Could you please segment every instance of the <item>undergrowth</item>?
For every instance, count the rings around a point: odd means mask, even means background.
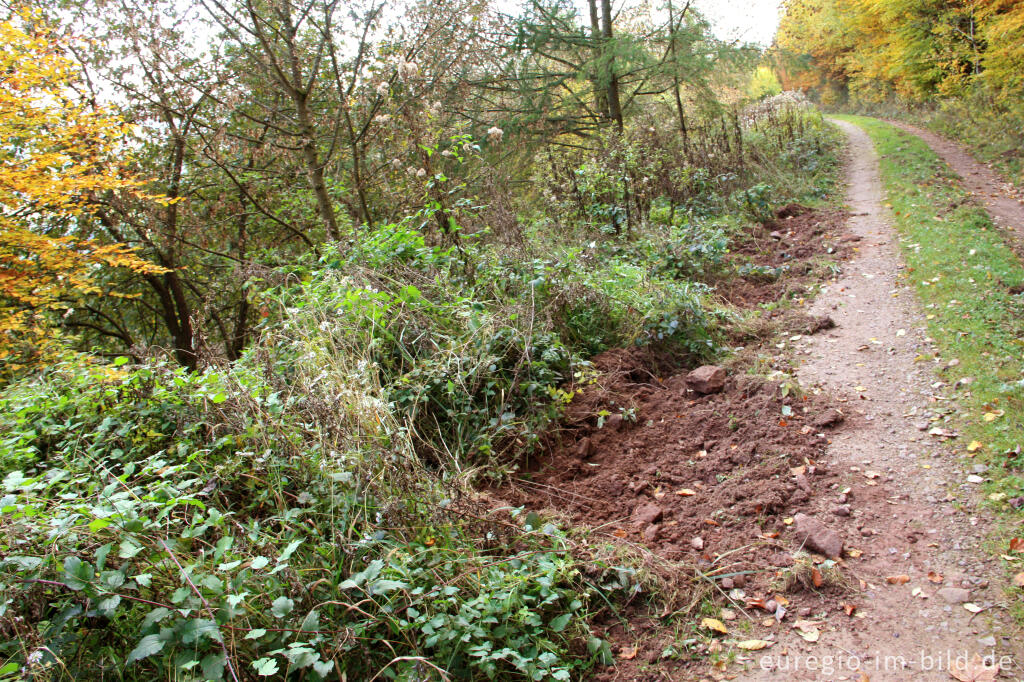
[[[824,198],[834,185],[839,137],[813,110],[769,110],[749,121],[727,148],[744,160],[742,173],[717,172],[664,155],[645,155],[643,137],[591,159],[566,155],[565,191],[523,200],[520,243],[480,230],[433,240],[422,227],[435,216],[423,213],[361,233],[280,268],[262,270],[246,284],[263,321],[254,342],[232,363],[211,355],[200,370],[190,372],[155,355],[142,361],[78,356],[11,384],[0,393],[0,454],[4,487],[0,510],[0,650],[2,675],[58,679],[571,679],[612,660],[609,645],[587,625],[595,613],[657,588],[626,553],[579,547],[574,535],[526,509],[494,510],[474,492],[474,483],[510,473],[572,399],[566,387],[589,372],[587,358],[609,348],[638,344],[660,346],[691,362],[715,357],[730,313],[714,308],[709,282],[729,274],[729,243],[781,202]]]

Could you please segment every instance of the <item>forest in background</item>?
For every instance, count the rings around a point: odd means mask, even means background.
[[[836,186],[839,138],[802,96],[778,92],[756,49],[721,42],[692,7],[530,2],[511,12],[478,1],[345,4],[328,0],[110,1],[18,4],[2,23],[0,102],[2,224],[0,450],[3,478],[0,592],[1,674],[61,679],[422,679],[435,678],[570,679],[613,660],[610,645],[591,624],[635,599],[690,599],[676,569],[655,571],[625,546],[595,542],[521,507],[496,515],[474,491],[515,471],[595,373],[589,358],[612,347],[653,346],[685,365],[722,355],[743,317],[715,288],[737,276],[770,283],[790,269],[730,259],[730,247],[789,201],[821,202]]]
[[[784,88],[805,91],[826,107],[910,118],[972,146],[985,161],[994,161],[1018,183],[1022,180],[1024,137],[1024,6],[1015,0],[899,0],[880,2],[872,0],[789,0],[784,4],[774,57],[775,69]]]

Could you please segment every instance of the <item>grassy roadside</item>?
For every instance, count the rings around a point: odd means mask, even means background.
[[[966,456],[990,465],[987,492],[989,503],[1004,516],[1008,536],[1020,537],[1024,514],[1010,502],[1024,492],[1024,295],[1011,293],[1024,283],[1024,265],[1010,250],[984,210],[972,203],[955,175],[922,140],[879,120],[855,116],[836,116],[862,127],[872,139],[880,156],[881,175],[894,216],[909,277],[925,307],[929,334],[937,343],[941,353],[942,376],[949,386],[964,385],[957,397],[962,412],[953,419],[961,435],[958,448]],[[1007,552],[1005,539],[1000,542],[996,553],[1023,555]],[[1022,570],[1020,558],[1010,567],[1015,573]]]

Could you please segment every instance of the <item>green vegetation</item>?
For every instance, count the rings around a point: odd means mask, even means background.
[[[1024,441],[1024,425],[1019,418],[1024,409],[1024,298],[1020,293],[1024,280],[1024,267],[1007,245],[983,208],[974,204],[946,165],[919,139],[880,121],[859,117],[843,117],[864,128],[873,139],[881,158],[881,172],[900,233],[902,252],[908,266],[907,276],[924,304],[930,336],[937,341],[941,357],[920,359],[942,364],[944,379],[951,387],[966,382],[957,399],[965,414],[955,418],[964,450],[991,463],[994,482],[991,499],[998,508],[1014,513],[1005,501],[1024,489],[1022,445]]]
[[[571,679],[612,658],[610,648],[590,627],[594,616],[636,597],[653,598],[658,585],[627,551],[581,544],[569,531],[522,509],[494,510],[474,489],[515,469],[572,397],[565,389],[574,377],[586,379],[591,355],[612,347],[646,343],[684,358],[713,358],[732,313],[715,306],[713,284],[735,274],[726,259],[730,242],[781,202],[821,199],[834,187],[839,137],[816,111],[785,98],[742,119],[724,114],[692,119],[688,143],[660,118],[591,140],[591,148],[544,153],[524,173],[537,181],[514,198],[514,241],[490,228],[503,218],[466,199],[471,169],[482,174],[481,141],[458,135],[444,147],[464,181],[441,204],[427,196],[422,208],[395,222],[338,226],[345,238],[325,241],[309,253],[251,265],[241,289],[255,322],[234,358],[210,349],[191,355],[107,341],[88,354],[65,350],[62,362],[19,372],[0,393],[0,462],[3,466],[0,617],[4,671],[67,679],[339,679]]]

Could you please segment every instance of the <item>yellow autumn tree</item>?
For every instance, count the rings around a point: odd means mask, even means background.
[[[82,78],[76,64],[66,56],[61,38],[31,15],[24,13],[0,23],[0,361],[3,374],[43,360],[54,347],[54,322],[60,312],[86,297],[108,293],[98,282],[103,268],[126,268],[136,272],[158,273],[164,270],[139,258],[127,245],[99,242],[90,235],[92,220],[90,209],[100,197],[112,191],[138,191],[141,183],[125,169],[125,138],[130,129],[114,112],[93,106],[73,88]]]

